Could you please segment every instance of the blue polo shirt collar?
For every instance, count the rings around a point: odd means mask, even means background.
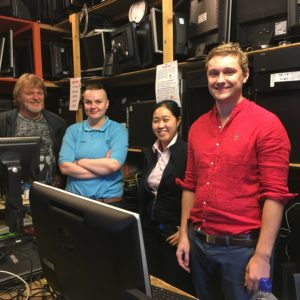
[[[83,127],[85,131],[105,131],[111,121],[110,121],[109,117],[105,116],[105,122],[100,128],[96,129],[91,127],[89,124],[88,120],[85,120],[83,123]]]

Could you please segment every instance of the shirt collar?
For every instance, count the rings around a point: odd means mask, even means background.
[[[99,128],[92,128],[89,123],[87,119],[83,121],[83,127],[85,131],[105,131],[106,129],[109,125],[111,121],[108,116],[105,116],[105,121],[103,125]]]
[[[161,141],[157,140],[156,141],[152,147],[153,152],[157,151],[161,153],[165,153],[170,147],[176,143],[178,136],[178,132],[173,138],[171,141],[163,151],[162,151],[160,146],[160,142]]]

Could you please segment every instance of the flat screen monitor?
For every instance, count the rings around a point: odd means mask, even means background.
[[[187,48],[188,24],[187,15],[183,13],[179,12],[173,12],[173,23],[174,45],[174,56],[182,56],[187,55]],[[163,37],[162,12],[160,9],[152,7],[150,10],[151,27],[152,31],[153,43],[154,52],[161,54],[163,53]]]
[[[110,36],[113,29],[96,29],[80,39],[80,44],[81,68],[83,76],[88,76],[101,75],[105,59],[107,55],[111,50],[111,40]]]
[[[278,42],[286,37],[287,31],[287,0],[263,0],[265,1],[257,0],[250,1],[246,0],[238,0],[236,4],[236,9],[237,23],[236,34],[237,40],[243,48],[251,50],[269,47],[278,44]]]
[[[1,183],[5,186],[6,194],[4,195],[5,201],[6,224],[9,228],[9,232],[18,232],[23,226],[23,218],[24,210],[21,198],[21,184],[22,180],[31,181],[37,179],[39,172],[40,149],[41,137],[6,137],[4,138],[0,138],[0,175]]]
[[[232,40],[231,34],[233,26],[232,22],[234,19],[233,15],[234,9],[234,0],[191,0],[190,3],[189,28],[189,50],[192,56],[196,57],[205,55],[215,46],[223,42],[228,42]]]
[[[10,28],[10,30],[3,32],[0,33],[0,76],[9,76],[14,77],[15,75],[15,71],[14,50],[13,29],[12,31]]]
[[[136,289],[150,297],[151,291],[144,246],[140,219],[138,214],[115,207],[36,182],[34,182],[30,191],[30,202],[37,245],[45,278],[53,291],[64,299],[80,300],[85,299],[101,299],[120,300],[133,298],[126,297],[126,293]]]
[[[111,42],[114,59],[117,66],[117,70],[120,72],[124,72],[139,68],[141,67],[140,56],[136,29],[136,25],[134,22],[130,22],[115,30],[111,35]]]

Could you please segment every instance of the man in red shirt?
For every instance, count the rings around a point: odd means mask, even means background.
[[[242,88],[249,76],[248,61],[247,57],[241,50],[238,44],[228,43],[215,48],[208,54],[206,65],[209,91],[215,100],[215,106],[207,113],[198,118],[190,129],[188,143],[188,162],[184,181],[177,180],[183,189],[182,208],[182,217],[180,231],[180,239],[177,250],[177,256],[180,266],[193,275],[197,296],[202,300],[247,300],[251,298],[251,293],[257,290],[260,277],[271,277],[271,261],[274,245],[281,222],[284,205],[295,195],[288,192],[287,182],[289,163],[290,143],[284,127],[275,115],[243,97]]]

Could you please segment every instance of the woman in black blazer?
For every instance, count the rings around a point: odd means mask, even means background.
[[[153,146],[150,146],[144,149],[145,163],[141,179],[139,185],[138,199],[139,203],[139,211],[141,215],[148,265],[151,274],[177,287],[190,293],[193,293],[193,288],[191,276],[179,267],[176,256],[176,249],[179,237],[178,227],[180,223],[182,190],[176,183],[176,178],[183,179],[185,171],[187,159],[187,145],[178,132],[178,128],[181,122],[180,109],[175,101],[170,100],[166,100],[157,104],[153,111],[152,126],[153,132],[157,139]]]

